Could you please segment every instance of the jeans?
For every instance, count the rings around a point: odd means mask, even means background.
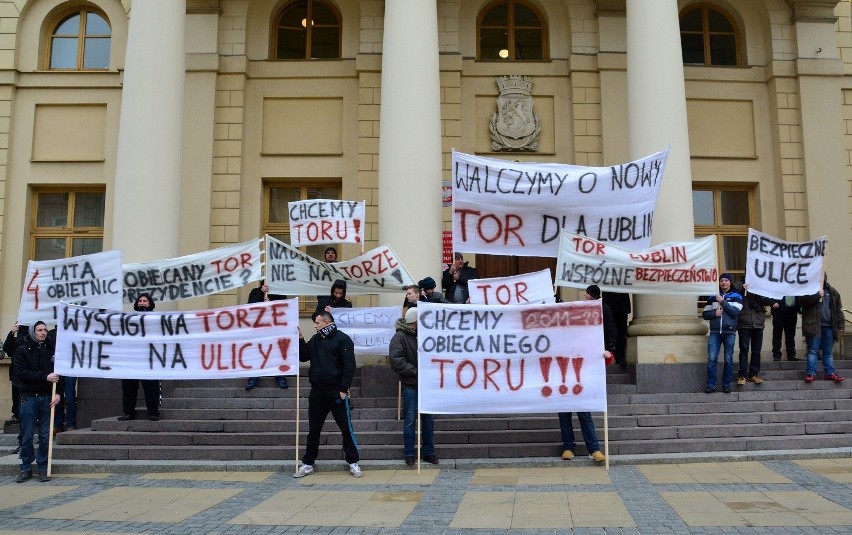
[[[759,375],[761,366],[760,357],[764,333],[763,329],[738,329],[739,343],[739,377],[750,378]],[[751,349],[751,359],[749,363],[749,349]]]
[[[596,436],[595,427],[590,412],[576,412],[579,421],[581,430],[588,454],[601,450]],[[558,412],[563,451],[568,450],[574,452],[575,446],[575,441],[571,416],[571,412]]]
[[[812,375],[816,375],[817,360],[818,352],[822,349],[822,356],[823,370],[825,375],[831,375],[835,373],[835,369],[833,365],[833,355],[834,337],[832,328],[823,326],[821,329],[821,336],[806,336],[807,348],[807,374]]]
[[[403,425],[404,455],[407,457],[416,457],[416,429],[418,406],[418,390],[408,387],[402,387],[403,411]],[[422,456],[434,455],[435,451],[433,435],[434,431],[434,415],[430,414],[421,414],[421,426]]]
[[[46,469],[48,456],[49,436],[51,428],[50,423],[50,412],[51,394],[46,394],[37,396],[24,394],[20,402],[20,423],[22,434],[20,457],[21,461],[21,471],[31,471],[33,459],[40,469]],[[34,451],[33,444],[34,433],[38,424],[39,443],[37,455]]]
[[[76,403],[76,391],[77,377],[70,377],[66,376],[64,379],[65,383],[65,392],[64,396],[65,406],[65,416],[63,425],[66,430],[71,427],[75,428],[77,427],[76,414],[77,410]]]
[[[736,333],[729,333],[723,334],[710,332],[709,336],[708,345],[707,387],[715,389],[718,370],[717,363],[719,350],[724,343],[724,363],[722,384],[723,388],[730,388],[731,384],[733,364],[733,354],[736,337]]]

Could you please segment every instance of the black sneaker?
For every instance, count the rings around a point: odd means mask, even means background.
[[[126,414],[117,418],[118,421],[128,421],[135,420],[135,415],[130,415]]]
[[[19,475],[14,482],[18,483],[22,483],[32,478],[32,471],[24,471],[22,470]]]
[[[155,422],[160,420],[160,418],[159,414],[155,414],[153,415],[149,415],[149,420]]]
[[[11,425],[18,424],[19,422],[18,418],[13,416],[13,417],[7,420],[5,420],[4,425]]]
[[[434,465],[438,465],[439,461],[436,455],[432,454],[430,455],[425,455],[423,458],[424,461]]]
[[[705,394],[711,394],[716,392],[716,388],[714,387],[709,387],[705,388]]]
[[[407,466],[412,466],[415,464],[416,460],[414,456],[406,456],[405,458],[405,462]]]
[[[727,394],[731,393],[731,388],[729,387],[723,387],[723,393]]]
[[[276,380],[277,386],[281,389],[287,389],[288,387],[288,383],[286,378],[284,377],[277,377]]]
[[[244,391],[249,391],[257,387],[259,382],[259,378],[250,378],[247,382],[244,388],[246,390]]]
[[[46,482],[50,481],[51,478],[47,475],[47,469],[45,468],[40,468],[39,471],[39,482]]]

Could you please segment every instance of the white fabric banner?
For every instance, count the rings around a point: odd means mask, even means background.
[[[420,411],[425,413],[448,414],[554,413],[564,411],[606,411],[607,405],[601,301],[584,301],[543,305],[455,305],[418,303],[418,394]]]
[[[258,238],[249,241],[181,257],[141,263],[131,263],[123,265],[124,302],[133,304],[140,293],[150,293],[156,303],[174,301],[210,295],[242,286],[262,278],[261,268],[262,264],[260,242]]]
[[[313,199],[288,203],[290,231],[290,244],[296,246],[336,243],[363,243],[364,234],[365,202],[323,199]]]
[[[327,263],[311,257],[281,241],[266,235],[266,281],[270,288],[271,293],[291,295],[328,295],[332,284],[337,278],[347,281],[347,296],[385,292],[400,293],[404,286],[416,284],[390,246],[386,244],[371,250],[360,256],[348,261],[332,263]]]
[[[139,379],[216,379],[296,374],[299,368],[298,353],[298,299],[288,299],[200,311],[127,313],[113,310],[101,312],[97,309],[66,304],[60,305],[55,360],[55,372],[62,376]]]
[[[522,304],[542,304],[555,302],[553,279],[549,268],[541,271],[513,276],[470,280],[468,284],[471,304],[497,305]]]
[[[715,295],[718,291],[718,273],[715,235],[685,242],[673,242],[660,244],[640,252],[632,252],[613,245],[563,231],[557,263],[557,285],[584,289],[591,284],[597,285],[604,291],[622,292],[638,294],[674,294]]]
[[[53,324],[56,317],[56,307],[63,301],[85,304],[98,308],[120,309],[122,305],[122,258],[120,249],[104,252],[46,261],[29,261],[17,319],[21,325],[31,325],[40,320]]]
[[[454,151],[452,156],[453,204],[453,245],[457,252],[526,256],[557,257],[560,234],[563,229],[601,241],[612,242],[629,250],[640,250],[650,246],[654,209],[665,169],[668,149],[636,161],[609,167],[591,167],[546,163],[524,163],[475,156]]]
[[[401,316],[401,308],[397,305],[387,307],[351,308],[332,308],[332,315],[338,328],[353,340],[355,355],[388,355],[389,345],[391,339],[396,332],[395,327],[396,322]]]
[[[786,296],[799,296],[816,294],[822,287],[823,267],[826,250],[826,236],[811,241],[803,242],[789,242],[749,228],[746,267],[746,280],[748,291],[768,298],[781,299]]]

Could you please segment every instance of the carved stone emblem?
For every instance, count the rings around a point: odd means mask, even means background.
[[[500,91],[497,101],[497,112],[493,113],[490,122],[490,129],[492,140],[492,150],[497,151],[538,151],[541,128],[541,122],[539,116],[533,113],[533,101],[531,93],[533,83],[531,77],[516,75],[497,77],[496,82]]]

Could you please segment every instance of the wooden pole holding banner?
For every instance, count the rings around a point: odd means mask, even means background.
[[[49,430],[50,428],[48,450],[47,467],[47,476],[51,478],[52,468],[52,456],[54,440],[54,428],[55,406],[53,400],[57,392],[57,384],[55,381],[52,385],[50,414],[49,419]]]
[[[417,454],[416,452],[417,460],[417,474],[419,477],[421,469],[421,439],[422,441],[421,432],[421,414],[419,410],[419,405],[418,403],[417,423],[416,421],[417,429]]]
[[[296,413],[295,434],[295,445],[296,467],[296,473],[299,469],[299,447],[300,415],[300,374],[297,368],[296,381],[296,398],[295,409]]]
[[[362,221],[361,226],[361,234],[362,232],[361,241],[361,254],[363,255],[365,252],[365,238],[364,240],[365,232],[365,223],[366,222]],[[365,212],[366,210],[366,200],[362,201],[365,207]]]
[[[605,465],[605,470],[609,471],[609,459],[610,451],[609,453],[608,430],[608,412],[604,411],[604,427]]]
[[[402,389],[401,382],[402,381],[398,382],[398,389],[397,410],[397,421],[401,421],[401,397]]]
[[[820,279],[820,291],[824,292],[825,274],[825,253],[823,256],[823,260],[821,268]],[[824,296],[819,298],[821,303]],[[826,245],[827,243],[827,238],[825,241]]]

